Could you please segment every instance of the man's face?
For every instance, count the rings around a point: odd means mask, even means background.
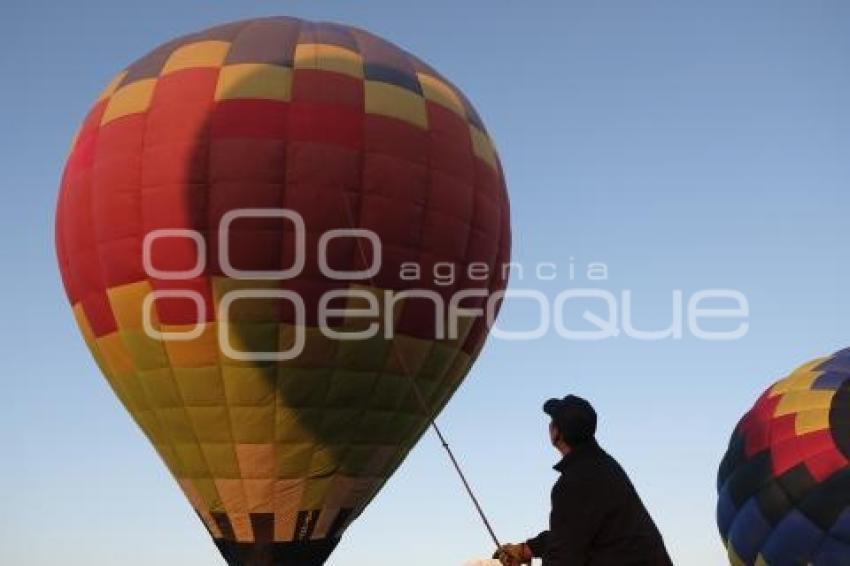
[[[555,421],[550,421],[549,426],[549,430],[550,440],[553,446],[557,446],[560,437],[559,432],[554,422]]]

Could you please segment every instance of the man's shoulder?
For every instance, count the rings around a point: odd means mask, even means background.
[[[601,449],[573,462],[563,470],[558,481],[562,486],[591,483],[595,485],[629,482],[628,476],[617,460]]]

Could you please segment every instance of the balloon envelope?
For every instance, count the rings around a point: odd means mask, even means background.
[[[443,333],[438,314],[459,291],[504,289],[510,242],[508,199],[496,150],[477,113],[458,89],[422,61],[382,39],[357,28],[278,17],[227,24],[166,42],[120,72],[98,98],[75,137],[61,183],[56,223],[57,254],[65,288],[84,339],[113,390],[158,451],[230,565],[323,564],[345,530],[395,470],[427,426],[426,412],[437,413],[464,379],[489,330],[485,317],[461,317],[455,333]],[[484,309],[487,297],[473,293],[460,304],[467,309]],[[352,341],[325,333],[324,327],[369,337]],[[453,267],[453,278],[437,280],[431,273]]]
[[[719,470],[717,520],[732,565],[774,565],[797,564],[838,565],[850,563],[850,409],[850,350],[843,350],[829,357],[817,359],[805,364],[767,390],[737,425]]]

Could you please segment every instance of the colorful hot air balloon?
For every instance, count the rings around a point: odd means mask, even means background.
[[[322,565],[343,533],[395,470],[427,426],[426,413],[438,413],[467,374],[488,333],[487,316],[462,316],[455,332],[445,331],[439,316],[458,292],[468,291],[460,307],[482,311],[504,287],[510,244],[508,199],[497,153],[478,115],[461,92],[429,66],[389,42],[356,28],[277,17],[232,23],[176,39],[158,47],[118,74],[95,103],[76,137],[61,182],[55,239],[62,278],[83,337],[114,391],[162,457],[230,565]],[[331,309],[326,324],[320,308]]]
[[[834,566],[850,564],[850,409],[850,348],[826,358],[817,359],[802,366],[767,390],[737,425],[720,467],[718,480],[719,498],[717,513],[719,527],[731,564],[769,566],[799,565]]]

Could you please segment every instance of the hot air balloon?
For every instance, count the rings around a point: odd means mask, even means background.
[[[275,17],[226,24],[166,42],[120,72],[95,102],[74,139],[61,182],[56,221],[56,247],[62,279],[81,334],[112,389],[165,462],[229,565],[322,565],[348,527],[380,489],[463,380],[484,343],[492,318],[468,313],[498,310],[491,299],[505,288],[510,249],[509,201],[497,152],[479,116],[458,88],[413,55],[366,31],[341,25]],[[459,292],[466,315],[446,331],[442,318]],[[450,264],[459,274],[448,284],[429,275]]]
[[[836,566],[850,564],[850,409],[850,348],[806,363],[768,389],[737,425],[719,469],[717,518],[719,527],[731,564],[769,566],[797,565]]]

